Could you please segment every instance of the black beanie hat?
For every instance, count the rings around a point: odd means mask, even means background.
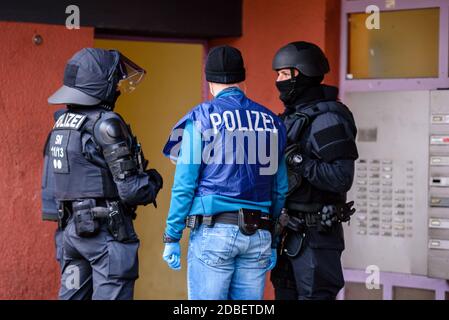
[[[241,82],[245,80],[245,71],[243,59],[240,51],[233,47],[225,45],[223,46],[218,46],[211,49],[208,55],[205,68],[206,78],[207,81],[216,83],[229,84]]]

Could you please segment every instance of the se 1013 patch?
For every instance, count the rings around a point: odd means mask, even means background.
[[[70,135],[70,130],[59,130],[53,132],[50,139],[50,147],[49,151],[50,156],[50,160],[52,163],[54,173],[69,173],[69,170],[67,154],[67,147]]]
[[[79,130],[79,129],[82,125],[87,117],[86,115],[79,114],[68,112],[65,113],[59,117],[54,126],[53,129],[70,129]]]

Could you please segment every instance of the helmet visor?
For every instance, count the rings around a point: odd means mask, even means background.
[[[121,92],[128,93],[134,91],[137,86],[142,82],[145,76],[146,72],[145,70],[129,59],[125,55],[120,54],[119,70],[120,72],[120,79],[118,83],[118,87]]]

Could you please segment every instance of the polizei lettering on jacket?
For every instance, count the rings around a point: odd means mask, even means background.
[[[220,125],[224,125],[227,131],[266,131],[270,132],[277,133],[277,129],[274,124],[274,120],[272,116],[263,112],[256,111],[250,110],[236,110],[232,111],[228,110],[221,113],[213,113],[209,114],[211,123],[214,129],[214,133],[218,133]]]
[[[193,163],[203,162],[208,165],[214,164],[235,165],[260,165],[260,174],[265,175],[272,175],[277,171],[279,154],[278,151],[278,129],[275,124],[275,121],[271,115],[263,112],[252,110],[227,110],[221,113],[214,112],[209,114],[210,128],[201,132],[202,140],[204,144],[201,157],[194,157]],[[193,160],[187,159],[188,163]],[[185,159],[180,160],[183,163]]]
[[[54,129],[71,129],[78,130],[86,119],[86,115],[79,114],[67,112],[60,116],[56,122],[54,126]]]

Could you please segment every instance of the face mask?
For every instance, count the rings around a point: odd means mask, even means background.
[[[276,85],[277,88],[280,93],[279,97],[282,102],[286,105],[288,105],[293,102],[296,97],[295,90],[296,92],[296,83],[291,81],[290,79],[287,80],[282,81],[278,81],[277,80]]]
[[[287,107],[295,102],[303,93],[308,87],[319,85],[322,81],[324,77],[308,77],[300,73],[295,77],[295,81],[291,81],[291,79],[276,82],[276,86],[280,94],[279,98]]]

